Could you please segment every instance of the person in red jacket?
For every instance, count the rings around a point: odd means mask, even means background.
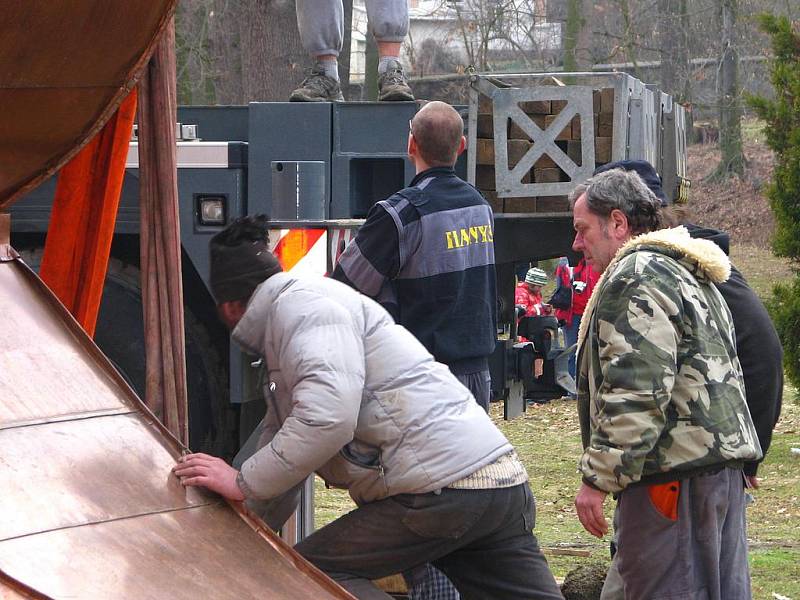
[[[563,319],[566,324],[564,331],[566,343],[568,347],[576,344],[581,320],[588,301],[600,275],[582,258],[572,270],[571,284],[572,288],[572,304],[567,318]],[[570,357],[568,364],[568,371],[574,380],[576,373],[576,366],[575,359],[577,349]]]
[[[546,273],[540,268],[535,267],[528,270],[524,281],[518,283],[515,292],[515,305],[520,306],[525,308],[525,314],[521,316],[533,316],[547,314],[546,307],[543,303],[541,290],[543,286],[547,284],[548,279]]]

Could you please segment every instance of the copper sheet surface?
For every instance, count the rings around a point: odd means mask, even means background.
[[[69,159],[100,128],[133,86],[161,31],[171,17],[177,0],[62,0],[58,2],[33,2],[29,0],[4,0],[0,25],[0,131],[0,207],[14,200],[50,175]]]
[[[2,318],[0,348],[0,428],[26,423],[94,412],[132,410],[105,369],[94,362],[86,360],[79,330],[71,330],[61,322],[58,308],[38,295],[35,280],[13,263],[0,263],[0,314]]]
[[[175,462],[171,448],[162,446],[153,436],[154,431],[139,414],[127,414],[37,425],[0,430],[0,515],[14,515],[13,519],[0,518],[0,540],[47,530],[176,509],[219,501],[216,497],[193,488],[183,488],[170,471]]]
[[[142,599],[153,598],[177,600],[266,598],[309,599],[319,600],[336,597],[306,575],[296,569],[275,551],[262,542],[235,513],[223,505],[209,506],[107,522],[91,526],[72,528],[0,542],[0,569],[21,581],[36,581],[36,589],[54,598]]]
[[[327,578],[237,505],[229,505],[212,493],[181,487],[170,470],[184,448],[150,413],[54,296],[20,260],[0,262],[0,313],[4,317],[0,339],[0,599],[48,597],[61,598],[245,598],[302,599],[353,598]]]

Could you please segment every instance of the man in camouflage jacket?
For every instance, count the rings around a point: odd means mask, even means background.
[[[747,407],[730,312],[713,284],[727,279],[731,266],[725,254],[712,242],[691,239],[685,228],[660,229],[659,202],[636,173],[615,169],[595,176],[573,194],[576,237],[573,245],[602,276],[585,311],[578,338],[578,402],[584,448],[579,467],[584,479],[575,501],[578,516],[586,530],[600,538],[608,531],[602,508],[607,493],[616,494],[619,549],[614,559],[624,582],[626,598],[676,598],[747,599],[750,593],[744,521],[743,462],[758,459],[761,452]]]

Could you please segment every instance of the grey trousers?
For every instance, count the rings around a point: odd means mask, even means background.
[[[491,379],[489,369],[469,374],[456,375],[456,377],[464,386],[468,388],[480,406],[487,412],[489,411],[490,398],[491,392]]]
[[[658,598],[696,600],[750,600],[751,594],[746,542],[744,481],[741,470],[725,468],[719,472],[681,480],[677,521],[665,517],[652,506],[646,486],[630,487],[620,494],[615,516],[617,527],[618,548],[601,596],[602,600]]]
[[[299,32],[303,46],[312,56],[329,55],[338,56],[342,48],[344,25],[344,18],[342,0],[296,0],[296,9]],[[409,21],[408,14],[408,0],[365,0],[369,28],[378,42],[403,42],[408,32]]]
[[[361,600],[386,600],[391,598],[372,584],[370,580],[413,569],[429,561],[449,577],[464,599],[562,600],[562,596],[531,529],[535,520],[535,504],[528,483],[509,488],[485,490],[462,490],[446,488],[437,493],[399,495],[364,505],[322,528],[295,546],[298,552]]]

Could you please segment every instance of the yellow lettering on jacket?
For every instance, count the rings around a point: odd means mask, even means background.
[[[493,243],[493,231],[490,225],[481,225],[457,230],[445,231],[446,248],[449,250],[459,248],[473,244],[484,243]]]

